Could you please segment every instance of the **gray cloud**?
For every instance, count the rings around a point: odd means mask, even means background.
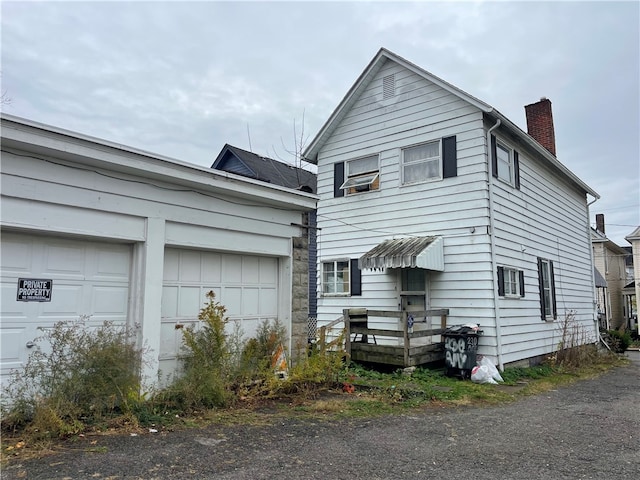
[[[307,133],[313,137],[381,45],[386,47],[497,108],[524,129],[524,105],[546,96],[553,101],[559,159],[604,197],[591,208],[606,214],[608,235],[618,243],[640,223],[639,106],[639,4],[635,2],[603,3],[580,2],[368,3],[257,2],[80,2],[60,3],[2,2],[2,87],[13,99],[6,112],[203,165],[209,165],[226,142],[248,148],[260,153],[290,159],[281,143],[293,149],[293,122],[305,116]]]

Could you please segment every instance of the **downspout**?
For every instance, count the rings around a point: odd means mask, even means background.
[[[501,120],[497,119],[496,123],[487,132],[486,141],[487,139],[487,148],[488,170],[487,169],[488,181],[489,211],[489,226],[490,250],[492,269],[492,275],[494,286],[493,291],[495,318],[496,340],[498,363],[498,367],[500,371],[504,371],[504,366],[502,356],[502,351],[501,328],[498,289],[497,269],[494,222],[494,217],[493,184],[491,171],[492,165],[491,133],[501,125]]]
[[[600,335],[597,315],[595,311],[597,290],[595,284],[594,264],[593,251],[593,246],[591,237],[590,220],[590,206],[600,198],[596,196],[591,202],[587,203],[586,213],[587,217],[586,230],[587,228],[587,236],[590,258],[590,264],[591,268],[590,271],[592,283],[592,294],[593,308],[592,313],[594,324],[596,343],[600,341],[609,348]]]

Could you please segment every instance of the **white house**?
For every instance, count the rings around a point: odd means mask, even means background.
[[[583,341],[594,342],[599,331],[594,306],[594,287],[588,205],[600,197],[556,158],[551,103],[546,99],[526,107],[529,135],[492,107],[384,48],[379,50],[303,153],[306,160],[318,164],[318,236],[319,278],[318,321],[325,324],[339,318],[344,308],[365,308],[379,310],[424,309],[449,309],[448,325],[479,323],[483,332],[478,353],[493,356],[501,365],[545,356],[558,348],[564,318],[571,318]],[[382,318],[376,328],[392,328]]]
[[[629,328],[636,329],[640,335],[640,322],[638,316],[638,301],[640,298],[640,226],[634,229],[635,230],[624,238],[632,245],[633,271],[633,281],[628,284],[624,289],[629,292],[626,295],[626,301],[627,313],[629,320]]]
[[[195,321],[208,291],[212,290],[227,308],[229,319],[241,321],[246,334],[251,336],[260,321],[278,319],[292,331],[293,341],[307,342],[307,304],[292,309],[292,290],[307,291],[305,252],[298,252],[296,239],[307,234],[300,224],[303,214],[315,208],[316,199],[314,195],[178,161],[8,115],[2,115],[1,236],[1,364],[3,376],[24,363],[39,329],[60,320],[86,319],[90,326],[107,320],[131,325],[152,351],[153,360],[145,372],[150,380],[173,372],[181,339],[180,327]]]
[[[601,329],[615,329],[628,326],[628,321],[623,290],[627,283],[627,275],[625,261],[628,255],[627,251],[608,238],[605,233],[605,220],[603,214],[596,214],[596,229],[592,229],[591,235],[593,251],[594,265],[598,273],[604,280],[606,284],[605,288],[598,287],[597,307]]]

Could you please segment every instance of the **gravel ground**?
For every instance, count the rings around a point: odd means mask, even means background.
[[[602,376],[502,406],[431,409],[412,414],[364,420],[320,421],[288,419],[269,426],[211,426],[202,429],[132,436],[107,436],[91,437],[93,453],[86,451],[86,446],[72,445],[70,449],[46,458],[10,463],[2,472],[2,479],[83,479],[87,478],[118,479],[391,479],[539,479],[623,479],[640,478],[640,352],[627,352],[633,362],[630,366],[616,369]]]

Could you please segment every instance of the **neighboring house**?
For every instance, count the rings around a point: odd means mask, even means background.
[[[594,305],[594,273],[591,252],[588,201],[600,197],[556,158],[551,102],[545,99],[526,107],[528,135],[497,110],[384,48],[374,57],[306,149],[302,157],[318,166],[319,284],[318,320],[323,325],[340,317],[344,308],[358,307],[378,310],[449,309],[448,325],[478,323],[483,331],[478,352],[496,358],[500,365],[521,361],[534,362],[558,349],[565,318],[578,330],[580,342],[595,342],[599,331]],[[384,319],[376,319],[373,328],[403,328]]]
[[[316,185],[316,174],[308,170],[253,153],[225,143],[225,145],[211,167],[211,168],[241,175],[249,178],[315,194],[317,190]],[[308,226],[308,268],[309,272],[308,279],[308,316],[315,320],[317,308],[317,290],[316,286],[317,268],[316,223],[316,210],[309,212],[307,221],[302,223]],[[294,297],[294,302],[302,300]]]
[[[640,335],[640,323],[638,319],[638,299],[640,299],[640,225],[634,231],[624,238],[631,244],[632,251],[633,273],[633,281],[626,285],[624,291],[625,295],[629,321],[629,328],[637,330]]]
[[[134,327],[153,355],[145,365],[146,383],[153,383],[160,373],[165,377],[174,371],[181,342],[181,327],[194,323],[209,291],[213,290],[232,320],[238,320],[247,335],[253,334],[261,321],[279,319],[293,334],[292,342],[306,342],[306,305],[292,306],[293,274],[303,216],[316,207],[315,195],[182,162],[12,116],[1,115],[1,193],[1,366],[3,376],[24,364],[40,328],[51,326],[55,321],[84,318],[89,326],[108,320]],[[18,289],[38,285],[36,294]]]
[[[593,251],[594,265],[597,271],[604,279],[606,283],[605,288],[601,288],[596,281],[596,286],[598,290],[597,307],[601,329],[617,329],[626,325],[627,321],[625,313],[623,291],[627,281],[625,261],[628,252],[606,237],[604,214],[596,214],[596,229],[591,230],[591,238]]]

